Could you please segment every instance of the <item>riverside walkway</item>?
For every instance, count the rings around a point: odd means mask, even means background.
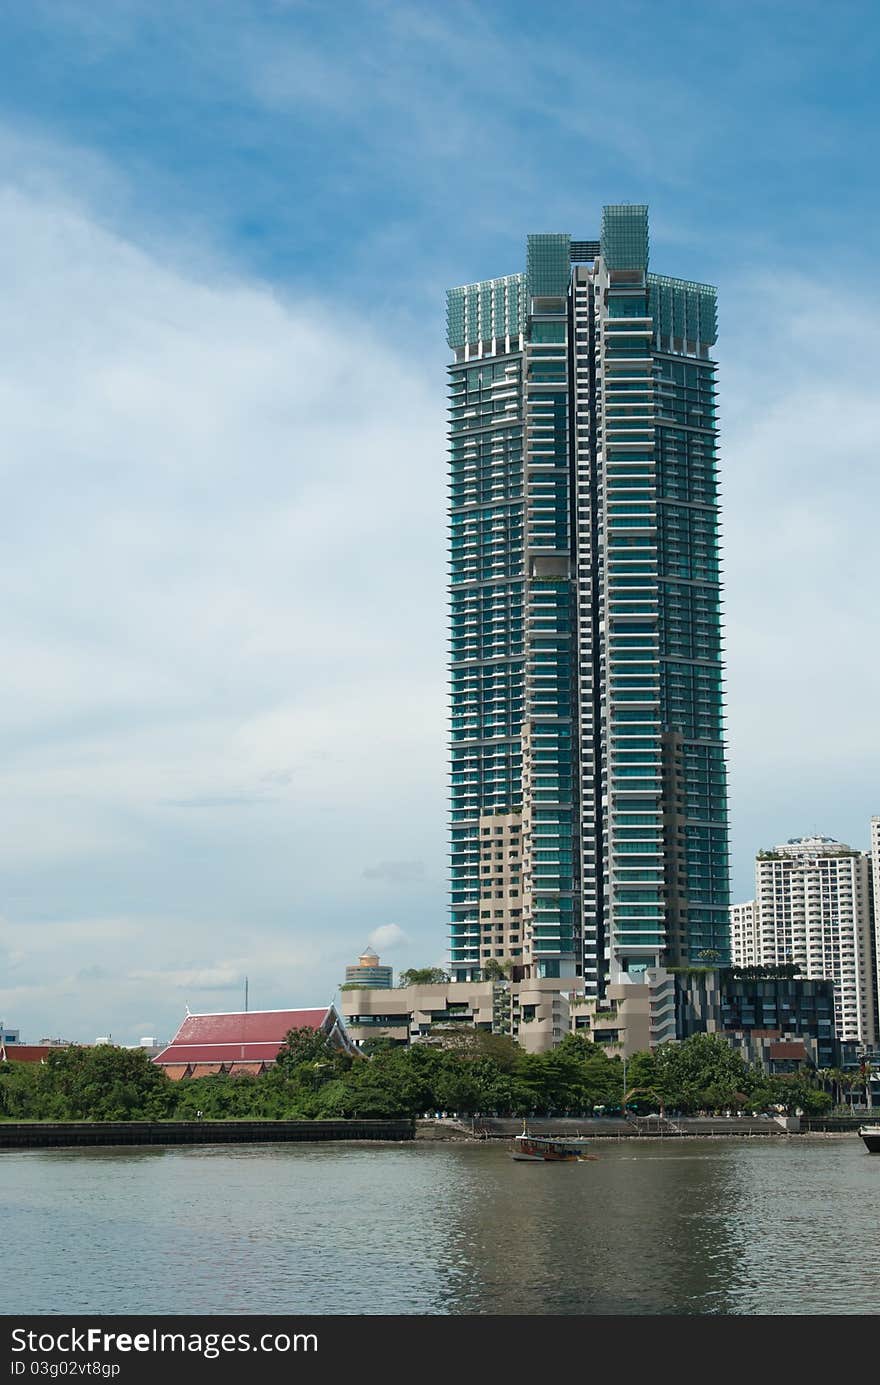
[[[662,1117],[652,1116],[624,1118],[619,1117],[585,1118],[563,1117],[529,1118],[527,1123],[530,1133],[544,1136],[604,1138],[740,1136],[777,1136],[798,1132],[798,1120],[770,1117]],[[468,1119],[459,1122],[460,1127],[478,1138],[510,1138],[522,1132],[523,1120],[476,1116],[472,1124]]]

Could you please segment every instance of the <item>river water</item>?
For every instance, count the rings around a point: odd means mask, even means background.
[[[597,1162],[557,1165],[514,1163],[502,1144],[280,1145],[0,1152],[0,1213],[4,1253],[3,1313],[536,1314],[643,1313],[756,1314],[880,1314],[880,1161],[855,1137],[596,1142]]]

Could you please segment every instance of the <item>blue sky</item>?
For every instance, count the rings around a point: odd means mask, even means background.
[[[543,229],[595,236],[603,202],[648,201],[654,268],[718,284],[735,898],[751,894],[751,858],[757,846],[816,829],[866,846],[868,816],[880,811],[876,589],[878,291],[872,253],[878,241],[878,17],[874,5],[805,3],[601,4],[251,3],[32,2],[3,8],[0,59],[0,267],[5,325],[0,381],[5,501],[0,520],[0,613],[7,676],[0,691],[0,1014],[30,1036],[171,1033],[182,1011],[234,1004],[247,973],[255,1005],[329,1000],[345,964],[374,930],[396,966],[443,960],[445,945],[444,287],[522,268],[524,235]]]

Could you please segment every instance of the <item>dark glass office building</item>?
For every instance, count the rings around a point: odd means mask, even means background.
[[[676,1034],[683,1039],[697,1033],[723,1033],[728,1037],[739,1036],[745,1052],[753,1061],[760,1056],[761,1041],[781,1052],[785,1044],[798,1039],[810,1041],[806,1052],[814,1066],[821,1068],[837,1067],[850,1054],[838,1041],[835,1028],[834,985],[833,980],[780,976],[743,976],[726,969],[716,971],[683,973],[676,976]]]

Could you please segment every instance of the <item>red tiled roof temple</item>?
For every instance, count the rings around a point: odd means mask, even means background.
[[[153,1061],[159,1065],[219,1063],[250,1061],[257,1063],[275,1061],[289,1031],[300,1029],[324,1030],[328,1034],[339,1021],[332,1006],[321,1009],[236,1012],[187,1015],[171,1042]]]
[[[19,1062],[43,1062],[56,1046],[46,1045],[9,1044],[0,1046],[0,1061]]]

